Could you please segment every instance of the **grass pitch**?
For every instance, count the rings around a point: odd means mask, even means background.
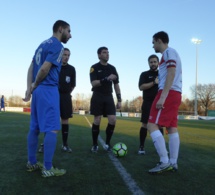
[[[67,174],[61,177],[42,178],[40,172],[27,172],[25,166],[27,159],[26,140],[29,127],[29,122],[30,118],[29,114],[19,113],[7,113],[0,113],[0,166],[1,170],[0,177],[0,194],[4,195],[23,194],[53,194],[51,195],[65,194],[116,195],[128,195],[132,194],[113,164],[107,153],[103,150],[101,144],[97,154],[92,154],[90,151],[92,143],[90,127],[85,117],[92,123],[93,117],[89,115],[84,116],[76,115],[70,121],[70,126],[69,143],[74,152],[70,153],[62,153],[60,149],[62,144],[60,131],[58,135],[58,141],[54,159],[54,165],[59,168],[66,168]],[[159,175],[148,175],[147,170],[155,166],[159,159],[149,135],[148,134],[145,147],[146,151],[146,155],[137,155],[139,143],[139,129],[141,124],[138,118],[118,118],[116,127],[112,140],[112,145],[120,141],[126,144],[128,148],[128,154],[124,157],[118,159],[119,161],[136,183],[139,188],[146,194],[211,194],[215,194],[215,189],[214,185],[215,179],[215,156],[214,152],[215,146],[215,121],[197,121],[183,120],[179,121],[179,130],[181,143],[178,164],[180,170],[176,173],[166,173]],[[105,130],[107,123],[107,119],[103,118],[102,120],[100,136],[105,140]],[[43,155],[38,153],[38,160],[42,161]],[[40,143],[43,139],[43,133],[40,136]],[[169,139],[166,134],[164,139]]]

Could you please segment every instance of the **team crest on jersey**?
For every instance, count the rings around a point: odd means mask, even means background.
[[[91,68],[90,71],[90,73],[94,72],[94,68]]]
[[[67,83],[70,83],[70,79],[71,80],[69,76],[66,76],[66,79],[65,79]]]

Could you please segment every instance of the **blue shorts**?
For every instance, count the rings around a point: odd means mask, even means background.
[[[32,96],[31,109],[31,115],[30,130],[34,131],[38,130],[41,132],[47,132],[55,130],[60,130],[60,113],[59,98],[59,94],[58,87],[56,86],[43,86],[39,85],[33,92]]]

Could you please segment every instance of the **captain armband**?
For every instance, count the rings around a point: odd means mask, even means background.
[[[120,92],[119,94],[116,94],[118,102],[121,102],[122,101]]]

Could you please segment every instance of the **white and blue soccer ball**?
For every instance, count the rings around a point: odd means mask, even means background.
[[[112,150],[113,154],[117,157],[122,157],[126,155],[128,151],[127,148],[127,147],[124,143],[120,142],[118,143],[117,143],[113,146]]]

